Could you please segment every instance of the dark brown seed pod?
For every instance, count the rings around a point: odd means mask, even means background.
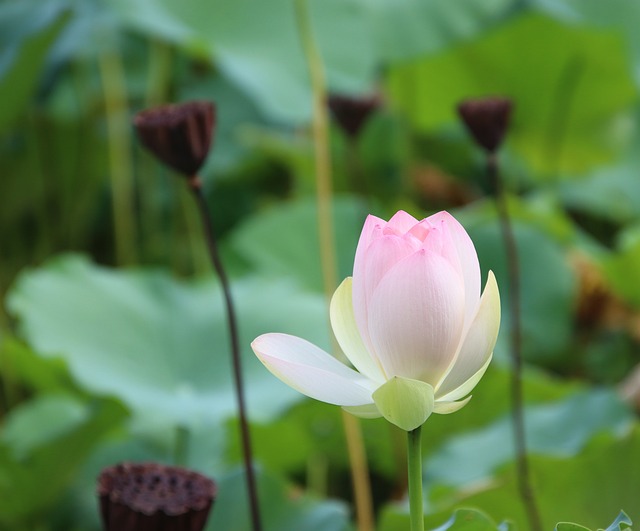
[[[97,490],[105,531],[200,531],[204,528],[210,510],[217,492],[216,484],[210,479],[200,474],[183,468],[162,465],[155,463],[123,463],[103,469],[99,477]]]
[[[381,100],[378,95],[374,95],[363,97],[357,97],[333,94],[329,96],[328,103],[331,113],[342,130],[351,138],[357,138],[369,118],[381,105]]]
[[[511,99],[496,97],[489,97],[485,98],[465,100],[458,105],[458,113],[477,144],[488,152],[493,153],[500,147],[507,131],[513,105]]]
[[[151,108],[139,112],[134,118],[134,125],[141,143],[161,161],[175,170],[189,177],[195,176],[202,166],[209,152],[212,142],[216,115],[214,103],[205,101],[192,101],[187,103],[169,105]]]

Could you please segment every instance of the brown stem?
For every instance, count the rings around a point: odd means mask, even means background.
[[[357,138],[348,137],[346,143],[348,177],[351,190],[361,196],[364,200],[368,200],[369,193],[359,154]]]
[[[499,219],[506,254],[508,277],[508,288],[510,307],[510,330],[512,365],[511,392],[512,410],[512,418],[516,455],[518,489],[527,513],[531,531],[542,531],[542,525],[540,515],[531,482],[526,446],[526,440],[523,405],[522,362],[522,334],[521,313],[520,270],[515,237],[508,210],[507,199],[499,170],[498,161],[496,154],[492,153],[487,156],[486,166],[489,178],[494,188]]]
[[[250,434],[246,411],[240,353],[240,347],[236,315],[231,294],[228,278],[219,255],[212,219],[203,193],[200,179],[195,175],[190,178],[188,182],[200,212],[207,245],[212,264],[220,280],[224,298],[231,343],[231,349],[234,378],[240,425],[242,447],[253,531],[262,531],[255,476],[252,464],[252,450]]]

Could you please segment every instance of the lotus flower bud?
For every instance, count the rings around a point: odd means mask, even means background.
[[[303,339],[285,334],[269,333],[255,339],[251,347],[267,369],[293,388],[313,398],[339,406],[356,415],[368,418],[383,417],[408,432],[422,425],[432,413],[453,413],[469,402],[471,392],[489,365],[499,329],[500,317],[500,299],[495,276],[490,271],[482,295],[479,262],[473,243],[464,229],[449,213],[441,212],[420,221],[400,210],[388,222],[374,216],[367,217],[356,251],[353,274],[340,285],[333,296],[330,307],[331,324],[338,343],[354,368],[347,367],[329,354]]]

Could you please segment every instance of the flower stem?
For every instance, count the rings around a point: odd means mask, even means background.
[[[212,264],[220,280],[223,292],[231,343],[231,347],[233,371],[240,426],[242,447],[253,531],[262,531],[256,483],[252,462],[252,451],[250,433],[246,410],[240,354],[240,344],[236,316],[228,278],[219,255],[212,219],[203,193],[200,179],[196,176],[192,176],[188,182],[200,212],[207,245]]]
[[[112,211],[114,227],[116,259],[119,264],[131,264],[137,261],[136,244],[136,229],[133,182],[133,166],[131,154],[131,130],[127,105],[126,81],[121,56],[117,51],[108,51],[100,56],[99,67],[103,85],[108,141],[108,152],[112,193]]]
[[[516,452],[516,458],[518,489],[526,511],[531,531],[542,531],[542,525],[531,481],[526,445],[526,437],[524,421],[524,415],[522,373],[522,337],[520,279],[520,270],[515,237],[509,214],[507,200],[498,165],[498,160],[495,154],[488,154],[487,159],[487,172],[496,194],[496,202],[507,261],[510,313],[512,370],[511,386],[512,420]]]
[[[295,0],[297,21],[308,66],[312,88],[312,126],[315,161],[317,210],[323,281],[325,289],[330,297],[337,284],[335,247],[331,207],[332,187],[331,164],[328,123],[327,96],[324,71],[322,61],[312,31],[308,9],[306,0]]]
[[[408,481],[410,508],[411,531],[424,531],[424,514],[422,488],[422,464],[421,441],[421,434],[422,426],[408,432]]]
[[[295,5],[297,23],[310,76],[312,90],[313,134],[315,161],[318,227],[320,246],[320,255],[325,295],[329,299],[337,285],[336,263],[332,213],[331,208],[332,186],[327,103],[327,95],[323,65],[313,34],[306,0],[296,0]],[[366,454],[359,421],[344,411],[342,416],[349,458],[358,526],[358,531],[373,531],[374,527],[373,507],[370,482]]]

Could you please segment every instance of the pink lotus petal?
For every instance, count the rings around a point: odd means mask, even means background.
[[[378,285],[368,306],[368,323],[371,342],[387,377],[399,376],[424,381],[435,387],[452,361],[460,341],[464,317],[464,294],[459,276],[444,258],[424,250],[419,250],[399,262],[390,269]]]
[[[428,231],[422,244],[422,248],[441,256],[447,260],[453,268],[460,276],[461,281],[464,285],[463,269],[457,247],[449,227],[444,219],[430,221],[428,219],[423,222],[428,229]]]
[[[379,283],[389,270],[401,260],[419,249],[420,243],[416,238],[407,238],[391,235],[389,236],[382,236],[374,240],[366,250],[359,268],[354,267],[353,286],[353,309],[360,334],[369,351],[375,353],[369,336],[368,310],[373,294]]]
[[[371,243],[374,233],[381,232],[383,227],[386,225],[386,221],[382,220],[382,219],[372,215],[368,215],[363,226],[359,239],[356,250],[354,264],[354,272],[357,264],[362,261],[362,256]]]
[[[400,210],[391,218],[387,224],[387,226],[395,231],[399,234],[404,234],[408,232],[415,225],[419,222],[418,220],[406,212],[401,210]]]
[[[472,241],[467,233],[460,223],[452,216],[447,212],[443,211],[426,218],[430,223],[435,224],[444,221],[449,230],[453,242],[457,250],[462,270],[462,275],[464,279],[466,304],[465,324],[468,326],[476,312],[480,296],[480,289],[481,283],[480,268],[476,251]]]

